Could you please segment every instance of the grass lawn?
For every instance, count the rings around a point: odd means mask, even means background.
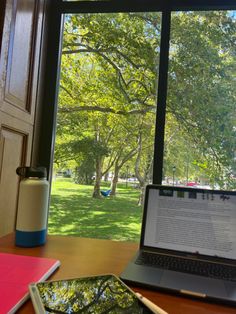
[[[75,184],[71,179],[63,178],[58,178],[52,183],[51,204],[49,214],[48,233],[52,234],[71,235],[76,236],[124,241],[139,241],[142,215],[142,208],[137,205],[139,190],[132,187],[128,187],[124,184],[118,184],[117,196],[98,199],[92,198],[93,186]],[[107,189],[108,187],[104,184],[102,188]]]

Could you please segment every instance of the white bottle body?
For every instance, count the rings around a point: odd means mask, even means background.
[[[30,247],[44,244],[46,240],[47,219],[48,207],[49,188],[49,184],[46,178],[29,177],[24,179],[20,181],[19,195],[17,216],[16,231],[16,245]]]

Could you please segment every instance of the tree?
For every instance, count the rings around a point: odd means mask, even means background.
[[[178,124],[185,142],[189,144],[185,147],[192,152],[193,159],[191,160],[192,164],[198,165],[205,173],[209,178],[212,184],[217,183],[223,186],[228,181],[225,177],[228,172],[232,172],[234,163],[233,159],[233,155],[235,148],[235,82],[232,81],[232,69],[235,69],[235,49],[234,51],[236,26],[235,19],[226,11],[218,12],[186,12],[173,15],[172,24],[172,35],[170,63],[168,109],[170,119],[175,118]]]
[[[156,65],[155,57],[159,38],[150,37],[151,32],[146,20],[137,15],[132,15],[124,14],[111,14],[107,16],[88,14],[68,17],[65,28],[62,68],[62,75],[59,108],[59,114],[88,112],[86,129],[91,131],[96,125],[95,138],[102,143],[106,143],[108,149],[113,156],[113,160],[102,155],[95,160],[96,176],[93,196],[99,197],[100,182],[103,175],[115,164],[116,173],[137,150],[136,144],[131,135],[128,143],[133,143],[128,152],[126,144],[125,149],[118,148],[117,143],[123,143],[124,138],[129,137],[129,133],[125,134],[125,128],[121,128],[121,119],[115,119],[117,115],[124,116],[144,115],[150,111],[155,112],[154,102],[156,95],[155,87]],[[117,131],[107,138],[110,130]],[[132,123],[139,123],[135,116]],[[115,193],[115,180],[113,186],[113,193]],[[158,32],[157,26],[153,31]],[[104,165],[109,166],[102,170]],[[137,124],[132,129],[138,128]],[[113,27],[108,32],[109,27]]]
[[[93,195],[99,198],[101,178],[111,169],[116,170],[116,176],[127,161],[132,162],[141,187],[149,182],[152,170],[153,143],[154,135],[156,103],[156,80],[158,65],[160,30],[160,13],[116,13],[114,14],[88,14],[68,15],[65,22],[58,115],[59,129],[57,142],[59,146],[68,143],[71,159],[75,158],[75,152],[71,149],[72,143],[88,137],[105,149],[109,154],[94,154],[94,167],[97,171]],[[234,186],[230,176],[235,172],[234,152],[235,148],[235,81],[231,80],[235,73],[235,39],[236,29],[234,17],[226,11],[219,12],[180,12],[172,14],[172,23],[167,110],[167,121],[165,129],[165,155],[164,172],[166,176],[171,176],[172,166],[176,165],[176,174],[183,179],[190,175],[196,177],[207,176],[213,186],[216,183],[223,187],[226,182],[230,188]],[[62,150],[58,148],[58,155],[62,160]],[[114,178],[114,194],[117,178]],[[95,151],[95,147],[91,147],[91,151]],[[130,139],[127,146],[126,138]]]

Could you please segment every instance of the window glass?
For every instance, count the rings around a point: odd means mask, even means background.
[[[76,234],[83,236],[102,238],[110,238],[120,240],[139,240],[142,211],[141,204],[145,185],[151,182],[152,175],[158,67],[161,17],[161,13],[115,13],[113,14],[70,14],[64,16],[64,26],[58,108],[56,141],[54,163],[54,179],[52,187],[52,199],[49,220],[49,233]]]
[[[182,185],[202,187],[207,188],[236,189],[236,113],[235,109],[236,103],[236,52],[235,48],[236,32],[236,11],[209,11],[207,12],[173,12],[171,18],[171,35],[169,63],[167,109],[167,116],[165,130],[165,143],[163,177],[163,183],[171,185]]]

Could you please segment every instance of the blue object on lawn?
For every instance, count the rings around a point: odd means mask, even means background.
[[[108,191],[100,191],[103,196],[106,197],[110,195],[111,190],[106,190]]]

